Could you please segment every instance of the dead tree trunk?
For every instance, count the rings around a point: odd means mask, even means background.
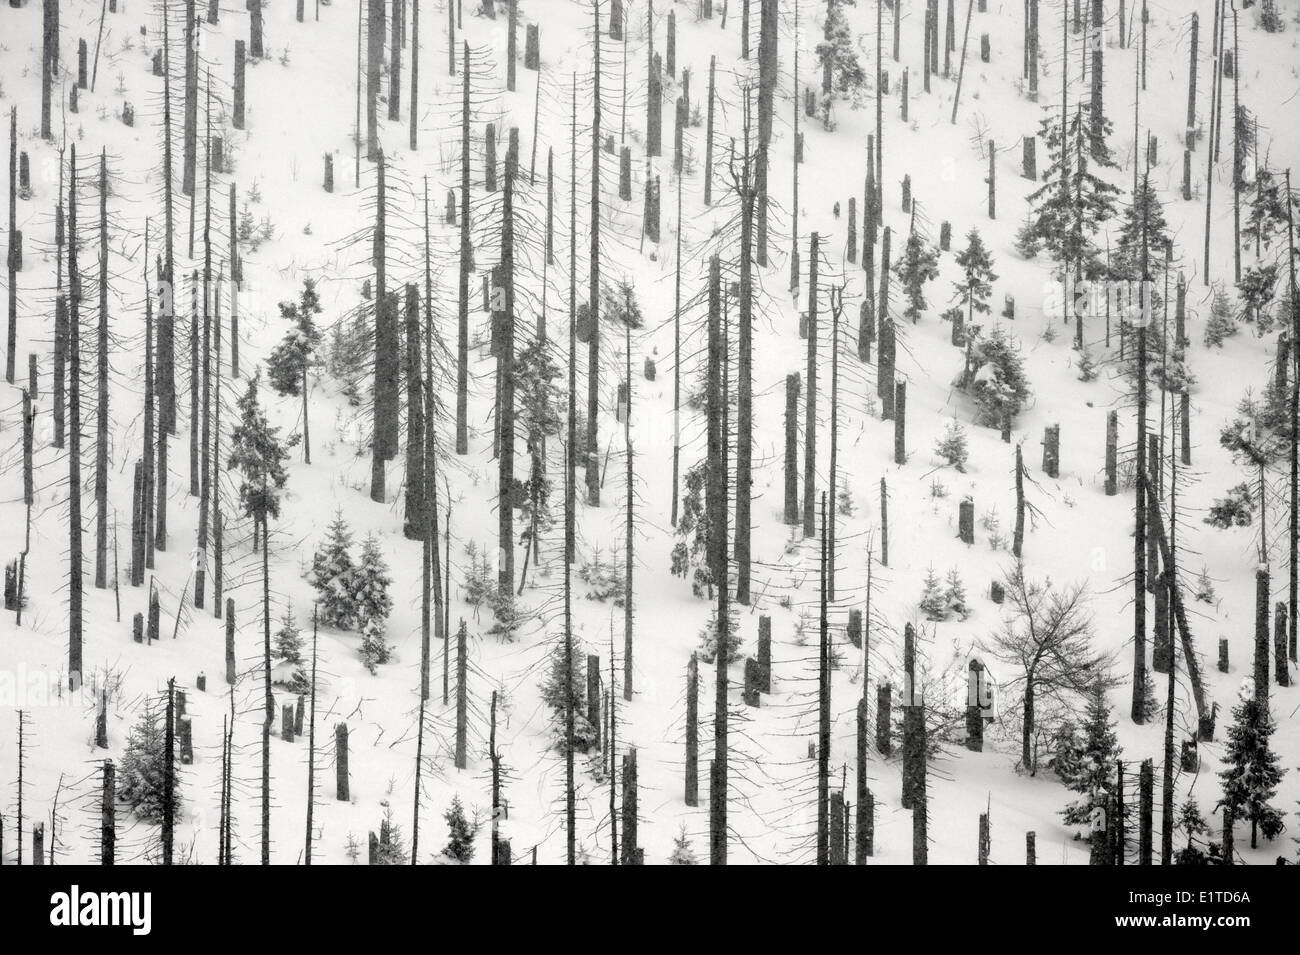
[[[600,253],[600,160],[602,107],[601,98],[601,48],[598,5],[593,5],[594,24],[593,35],[594,54],[592,140],[591,151],[591,186],[589,256],[589,291],[588,304],[590,327],[588,342],[588,378],[585,476],[589,505],[599,506],[600,499],[599,438],[598,427],[599,405],[599,369]]]
[[[69,423],[68,434],[68,471],[69,587],[68,610],[69,636],[69,689],[76,690],[81,684],[82,668],[83,582],[82,510],[81,505],[81,399],[80,320],[81,282],[77,249],[77,180],[76,147],[74,142],[70,147],[68,198],[68,326],[67,330]]]
[[[819,254],[819,235],[814,231],[810,240],[809,277],[809,293],[807,319],[807,389],[805,399],[805,446],[803,520],[803,534],[806,539],[816,534],[816,500],[814,491],[816,486],[817,362],[817,338]]]

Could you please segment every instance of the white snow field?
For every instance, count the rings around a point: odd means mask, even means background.
[[[922,89],[923,3],[904,0],[901,63],[892,59],[892,10],[884,10],[884,220],[897,262],[911,220],[900,204],[906,174],[916,203],[916,227],[937,245],[942,221],[952,223],[926,308],[914,324],[895,278],[890,307],[899,322],[897,377],[907,383],[907,463],[894,464],[894,423],[880,418],[874,353],[868,365],[855,354],[865,273],[845,256],[849,197],[861,213],[875,85],[858,105],[837,97],[832,128],[804,113],[794,86],[818,88],[825,3],[782,0],[767,267],[755,267],[752,602],[737,608],[742,647],[731,669],[729,862],[810,863],[816,858],[818,539],[783,523],[785,375],[805,372],[808,242],[821,236],[818,492],[830,489],[829,288],[843,283],[837,470],[854,513],[836,524],[831,783],[854,802],[856,701],[879,683],[902,684],[902,629],[914,622],[931,703],[961,713],[968,659],[978,656],[999,682],[998,719],[988,725],[982,753],[964,747],[960,719],[929,764],[929,862],[972,864],[978,849],[978,814],[991,813],[991,863],[1022,864],[1027,830],[1036,832],[1038,864],[1087,864],[1083,828],[1063,823],[1070,792],[1044,764],[1035,776],[1019,771],[1018,673],[979,647],[998,629],[1004,608],[988,596],[1011,562],[1015,444],[1022,444],[1034,510],[1023,541],[1026,574],[1055,584],[1085,583],[1096,648],[1115,656],[1109,697],[1134,804],[1138,763],[1155,762],[1157,847],[1164,751],[1163,709],[1143,726],[1131,720],[1133,489],[1103,493],[1106,412],[1118,410],[1121,457],[1132,456],[1136,405],[1120,369],[1117,325],[1108,347],[1100,318],[1084,323],[1098,378],[1080,381],[1072,325],[1050,314],[1055,263],[1015,251],[1038,184],[1021,176],[1021,141],[1060,105],[1062,3],[1042,3],[1039,101],[1031,102],[1022,76],[1024,5],[1018,0],[974,4],[956,122],[952,121],[967,2],[957,2],[953,72]],[[18,710],[26,714],[21,806],[24,863],[34,821],[59,862],[98,862],[100,765],[121,759],[131,727],[172,676],[186,690],[194,763],[181,767],[176,860],[214,864],[218,854],[223,719],[234,713],[234,861],[260,860],[262,558],[238,509],[238,472],[226,471],[220,491],[226,519],[225,594],[234,599],[239,681],[224,682],[224,621],[192,606],[199,498],[190,496],[188,291],[178,292],[178,433],[170,441],[168,541],[142,587],[128,578],[133,467],[143,443],[145,266],[160,252],[162,201],[162,82],[150,59],[161,48],[162,2],[62,0],[58,95],[75,84],[79,38],[98,64],[75,114],[55,105],[55,140],[40,139],[41,0],[0,4],[0,96],[30,160],[31,188],[17,203],[25,260],[18,276],[17,380],[0,388],[0,558],[15,560],[24,546],[21,391],[31,353],[39,369],[30,544],[21,624],[0,614],[0,809],[4,864],[16,862]],[[730,186],[730,144],[744,149],[740,83],[757,72],[758,3],[749,60],[740,58],[740,0],[702,21],[695,1],[655,0],[655,51],[675,13],[677,80],[666,79],[663,157],[655,160],[664,216],[658,244],[643,236],[647,0],[628,3],[626,44],[603,37],[603,131],[619,141],[623,125],[633,154],[631,201],[618,198],[618,156],[601,154],[601,275],[633,285],[645,324],[631,334],[635,493],[634,695],[622,700],[624,623],[621,606],[588,598],[574,566],[574,652],[599,654],[607,688],[616,654],[617,753],[636,748],[640,842],[647,864],[665,864],[683,827],[700,862],[708,862],[708,761],[712,752],[713,666],[700,664],[700,806],[684,799],[685,677],[714,605],[670,572],[674,361],[685,393],[700,391],[708,256],[720,250],[729,275],[737,260],[739,202]],[[551,709],[541,700],[548,653],[563,638],[563,444],[548,446],[554,518],[519,598],[522,625],[512,641],[491,634],[492,611],[466,604],[467,546],[494,553],[497,523],[493,367],[478,274],[471,276],[470,423],[468,454],[454,454],[458,229],[442,213],[459,183],[461,74],[448,75],[447,0],[420,3],[418,149],[408,143],[411,36],[403,56],[401,122],[380,102],[380,135],[389,168],[389,285],[424,282],[423,189],[430,197],[433,316],[442,354],[436,380],[439,506],[450,506],[452,633],[463,618],[469,627],[469,767],[453,765],[456,648],[435,644],[424,736],[417,861],[436,862],[448,836],[442,815],[456,795],[485,821],[473,863],[488,863],[490,697],[496,691],[507,815],[499,821],[516,863],[565,861],[564,762]],[[256,221],[266,218],[275,235],[243,253],[244,287],[239,294],[240,380],[229,369],[230,283],[220,301],[222,454],[252,368],[263,366],[288,327],[275,305],[317,280],[327,330],[363,303],[376,164],[354,170],[359,0],[309,3],[299,24],[291,0],[265,5],[266,57],[248,64],[246,130],[230,124],[235,39],[249,38],[249,14],[240,3],[198,28],[213,128],[232,157],[213,175],[213,261],[230,273],[227,216],[230,184]],[[1203,522],[1209,504],[1255,472],[1241,469],[1218,442],[1247,389],[1260,393],[1273,373],[1283,306],[1271,330],[1246,322],[1220,349],[1202,341],[1213,285],[1221,282],[1234,302],[1231,123],[1214,164],[1208,276],[1205,269],[1206,139],[1191,154],[1191,200],[1181,197],[1191,13],[1200,23],[1197,125],[1208,126],[1213,0],[1151,0],[1137,138],[1159,141],[1151,172],[1174,241],[1170,296],[1179,273],[1187,280],[1192,466],[1180,468],[1176,527],[1188,619],[1209,699],[1220,706],[1214,740],[1200,745],[1198,770],[1177,773],[1175,806],[1192,796],[1208,818],[1219,798],[1230,709],[1251,679],[1259,522],[1222,531]],[[361,863],[388,805],[408,852],[416,811],[422,545],[403,536],[403,451],[388,468],[383,503],[370,500],[370,376],[360,376],[357,406],[323,366],[312,375],[310,465],[292,448],[280,517],[271,522],[269,573],[273,625],[290,609],[309,636],[314,591],[303,573],[337,508],[359,542],[374,533],[393,574],[392,659],[369,674],[358,655],[359,635],[319,630],[314,862]],[[540,24],[541,71],[528,70],[505,92],[506,2],[493,21],[466,0],[457,34],[473,51],[473,200],[477,267],[496,262],[501,193],[484,189],[484,126],[519,127],[519,340],[532,336],[542,302],[567,387],[571,109],[577,84],[577,297],[587,298],[593,77],[590,0],[520,0],[520,57],[526,23]],[[83,521],[86,528],[84,689],[68,691],[68,466],[50,422],[60,145],[75,146],[81,174]],[[977,227],[993,257],[992,315],[1021,343],[1032,394],[1007,443],[976,421],[976,407],[956,386],[964,356],[939,314],[952,305],[956,253]],[[1257,119],[1258,163],[1281,172],[1300,156],[1296,0],[1277,0],[1286,30],[1268,34],[1257,25],[1258,5],[1239,14],[1240,100]],[[622,328],[603,327],[599,417],[602,505],[577,507],[578,566],[600,553],[623,561],[626,446],[615,393],[626,361]],[[95,327],[99,194],[97,157],[104,150],[110,190],[108,587],[94,587]],[[1104,80],[1120,209],[1131,197],[1134,162],[1136,40],[1119,46],[1119,2],[1105,2]],[[1241,862],[1294,858],[1300,751],[1295,687],[1271,687],[1275,753],[1287,771],[1273,800],[1288,831],[1251,849],[1247,822],[1235,834]],[[274,724],[270,861],[304,860],[309,744],[282,741]],[[901,759],[868,748],[876,811],[873,864],[912,862],[912,812],[900,807]],[[687,128],[679,217],[672,103],[689,68],[691,102],[704,112],[710,57],[716,56],[717,127],[712,207],[704,204],[704,125]],[[597,759],[577,758],[577,845],[593,864],[610,861],[610,787]],[[1287,600],[1288,459],[1267,475],[1271,602]],[[966,584],[969,616],[932,622],[917,609],[928,568]],[[755,654],[761,614],[772,617],[772,690],[756,709],[742,702],[743,657]],[[159,861],[159,829],[118,804],[118,862]],[[177,189],[177,273],[203,267],[202,150],[191,257],[190,200]],[[177,182],[180,176],[183,3],[168,0]],[[793,119],[804,136],[797,237],[803,281],[790,293]],[[845,8],[869,75],[875,66],[876,3]],[[844,634],[849,609],[863,609],[872,554],[868,673]],[[682,472],[705,458],[703,410],[682,406]],[[955,417],[967,429],[970,462],[947,468],[932,450]],[[349,801],[334,793],[334,724],[351,729]],[[1174,746],[1197,732],[1180,649]],[[284,435],[302,430],[300,399],[260,392]],[[547,155],[554,156],[555,264],[543,269]],[[131,618],[160,594],[160,641],[132,642]],[[1070,104],[1086,99],[1081,35],[1070,33]],[[880,479],[889,483],[889,566],[880,566]],[[1043,472],[1045,426],[1060,425],[1058,479]],[[108,687],[107,750],[96,747],[94,690]],[[976,513],[975,543],[956,537],[959,501],[969,495]],[[682,302],[680,355],[674,353],[675,269],[680,238]],[[989,218],[987,144],[996,142],[996,219]],[[900,119],[898,74],[909,69],[909,121]],[[1212,603],[1193,597],[1202,568],[1218,593]],[[333,154],[335,192],[322,190],[322,156]],[[1158,433],[1163,402],[1153,388],[1148,427]],[[577,371],[580,411],[586,407],[585,345]],[[1015,319],[998,318],[1005,296],[1015,296]]]

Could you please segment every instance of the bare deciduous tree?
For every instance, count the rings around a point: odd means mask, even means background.
[[[1016,666],[1018,673],[1002,688],[1022,690],[1022,767],[1032,775],[1037,771],[1036,753],[1032,743],[1040,701],[1055,704],[1067,701],[1071,695],[1084,693],[1101,682],[1109,682],[1109,657],[1092,649],[1093,623],[1087,608],[1085,587],[1078,584],[1058,589],[1049,578],[1038,582],[1028,579],[1022,562],[1018,562],[1004,575],[1005,608],[1009,611],[1000,628],[981,646],[997,660]]]

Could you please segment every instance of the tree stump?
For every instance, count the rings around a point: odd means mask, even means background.
[[[348,731],[346,723],[337,723],[335,729],[336,799],[345,802],[350,801],[348,769]]]
[[[1220,637],[1218,647],[1218,670],[1223,673],[1229,672],[1229,656],[1228,641],[1226,637]]]
[[[1044,473],[1053,478],[1059,478],[1059,441],[1060,425],[1056,424],[1047,426],[1044,433],[1043,450],[1043,460],[1042,464]]]
[[[959,503],[959,539],[969,545],[974,544],[974,504],[972,498],[966,497]]]
[[[879,752],[886,757],[892,753],[891,727],[892,721],[892,686],[888,682],[877,687],[876,738],[876,745]]]
[[[862,649],[862,639],[863,635],[862,622],[862,614],[861,610],[855,609],[851,609],[849,613],[846,631],[846,636],[850,644],[858,649]]]
[[[524,59],[524,68],[530,70],[539,71],[540,67],[539,40],[539,28],[537,24],[526,24]]]
[[[236,40],[234,57],[233,102],[233,127],[238,130],[245,130],[245,99],[246,45],[245,40]]]
[[[225,664],[226,682],[232,686],[237,680],[235,653],[235,610],[233,598],[227,598],[226,602],[225,623]]]
[[[763,614],[759,619],[757,649],[757,660],[761,669],[760,680],[760,691],[767,693],[771,693],[771,617]]]
[[[749,706],[756,707],[760,705],[761,666],[753,657],[747,657],[744,666],[744,680],[742,696],[744,703]]]
[[[138,612],[133,615],[133,641],[142,644],[144,641],[144,613]],[[14,609],[7,606],[6,609]]]
[[[182,765],[190,765],[194,762],[192,735],[192,720],[188,716],[178,719],[178,730],[180,761]]]
[[[324,190],[328,193],[333,193],[334,189],[334,174],[333,157],[331,153],[324,153]]]
[[[1037,181],[1036,154],[1036,139],[1032,136],[1025,136],[1022,141],[1022,177],[1033,181]]]
[[[990,39],[989,34],[985,33],[981,35],[980,50],[981,61],[985,63],[990,62]]]

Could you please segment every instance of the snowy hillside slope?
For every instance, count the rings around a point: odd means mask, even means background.
[[[861,204],[875,96],[835,104],[833,131],[798,108],[794,89],[817,84],[823,4],[782,2],[769,265],[761,269],[754,353],[753,604],[738,608],[742,656],[755,654],[759,615],[772,617],[773,689],[756,709],[741,702],[742,663],[731,666],[731,862],[812,862],[816,822],[818,541],[783,523],[784,378],[807,368],[798,314],[807,308],[809,235],[823,239],[819,490],[827,490],[830,410],[826,288],[844,283],[838,469],[855,513],[837,518],[831,785],[845,772],[852,799],[857,699],[885,680],[901,687],[903,625],[916,624],[928,692],[959,708],[972,653],[1009,687],[1016,675],[981,649],[1002,616],[988,588],[1011,565],[1015,444],[1022,444],[1035,514],[1024,537],[1025,569],[1033,579],[1086,584],[1098,649],[1115,654],[1114,713],[1127,772],[1148,757],[1163,765],[1163,717],[1138,727],[1128,717],[1132,663],[1132,490],[1104,495],[1105,414],[1118,410],[1122,453],[1133,452],[1133,398],[1099,324],[1084,327],[1099,379],[1081,382],[1070,327],[1050,312],[1053,263],[1022,258],[1013,247],[1036,185],[1020,175],[1020,142],[1061,97],[1060,6],[1043,4],[1040,102],[1022,95],[1022,3],[992,0],[973,19],[956,123],[950,122],[957,80],[939,75],[921,92],[922,5],[905,3],[899,64],[890,57],[891,12],[885,10],[884,219],[900,252],[909,224],[900,184],[909,175],[918,228],[937,244],[940,221],[953,229],[920,321],[901,320],[901,287],[890,294],[899,324],[898,378],[907,382],[907,464],[894,464],[894,423],[880,419],[875,364],[857,360],[855,332],[865,278],[845,253],[848,198]],[[85,176],[108,154],[112,341],[110,526],[118,527],[120,593],[95,587],[87,560],[84,691],[67,690],[67,463],[48,430],[59,152],[39,136],[40,3],[0,8],[0,83],[32,168],[31,196],[18,202],[26,259],[19,277],[18,378],[0,400],[0,448],[8,491],[0,495],[0,555],[13,560],[23,548],[21,397],[27,354],[36,353],[40,379],[26,610],[0,618],[0,779],[8,865],[17,813],[18,709],[26,713],[22,831],[55,812],[59,861],[96,861],[100,762],[119,758],[143,705],[175,676],[193,720],[195,762],[182,768],[178,853],[199,863],[216,861],[223,720],[233,712],[235,861],[258,859],[262,671],[261,560],[236,509],[238,474],[224,475],[227,595],[235,601],[239,682],[224,684],[224,622],[191,605],[199,500],[189,495],[189,355],[178,361],[180,416],[170,453],[168,546],[147,578],[160,595],[162,640],[148,647],[132,642],[131,621],[149,595],[127,579],[133,466],[142,445],[144,279],[162,230],[162,82],[149,68],[161,34],[161,4],[124,0],[106,17],[95,92],[81,91],[78,113],[59,117]],[[630,4],[626,46],[602,37],[604,130],[619,138],[625,73],[633,200],[618,199],[618,157],[602,154],[602,274],[634,285],[645,320],[625,354],[620,329],[604,332],[601,382],[602,506],[579,506],[579,563],[624,546],[625,448],[615,389],[631,361],[636,530],[634,700],[622,701],[623,609],[574,589],[575,639],[617,676],[618,753],[637,749],[640,837],[647,863],[665,863],[683,826],[702,860],[708,847],[707,765],[698,809],[683,803],[686,669],[713,607],[672,574],[674,278],[680,229],[683,391],[703,381],[707,255],[735,256],[727,146],[744,142],[739,81],[758,68],[741,58],[737,11],[697,22],[694,3],[657,2],[655,47],[662,48],[667,8],[676,12],[678,69],[691,69],[691,101],[702,104],[712,55],[719,99],[713,206],[703,205],[704,126],[689,127],[680,206],[670,147],[656,163],[665,212],[659,244],[641,236],[646,52],[645,3]],[[451,621],[469,624],[470,766],[454,769],[455,659],[435,645],[422,774],[419,861],[431,861],[447,840],[441,815],[456,794],[485,820],[489,811],[488,706],[496,691],[508,813],[500,824],[518,863],[564,861],[564,762],[540,684],[562,630],[563,529],[558,510],[519,599],[524,623],[512,642],[490,635],[492,612],[465,603],[470,546],[491,553],[498,524],[489,323],[472,277],[470,453],[453,455],[457,229],[442,216],[448,190],[459,187],[461,65],[448,76],[445,2],[428,0],[421,7],[419,144],[410,150],[406,122],[381,122],[392,203],[390,282],[424,282],[423,201],[428,182],[435,322],[444,349],[439,386],[440,504],[450,503]],[[275,308],[312,276],[320,285],[323,327],[348,318],[373,272],[367,240],[374,209],[374,163],[353,164],[358,10],[355,0],[333,0],[298,24],[289,0],[266,6],[267,58],[249,65],[246,132],[229,125],[234,41],[249,34],[243,5],[200,27],[200,58],[211,77],[213,125],[233,154],[232,170],[213,177],[214,259],[227,261],[229,186],[276,235],[244,253],[239,309],[242,380],[222,375],[222,419],[228,427],[247,379],[288,329]],[[295,448],[269,554],[273,624],[289,609],[306,628],[315,594],[303,576],[335,510],[344,512],[358,541],[374,533],[393,572],[392,661],[366,672],[354,633],[320,629],[314,862],[345,863],[390,808],[408,846],[413,818],[420,679],[420,543],[403,538],[402,455],[389,468],[385,502],[370,501],[369,382],[362,378],[358,407],[322,368],[309,398],[312,464]],[[1205,567],[1218,599],[1187,604],[1208,696],[1220,706],[1215,741],[1201,744],[1199,771],[1178,774],[1175,805],[1194,795],[1208,816],[1218,798],[1228,712],[1252,667],[1257,525],[1220,531],[1201,521],[1211,502],[1246,477],[1217,440],[1247,388],[1259,392],[1272,374],[1277,335],[1246,325],[1219,350],[1201,343],[1214,282],[1233,287],[1230,139],[1215,167],[1209,276],[1204,275],[1206,146],[1192,152],[1192,200],[1180,196],[1190,13],[1201,17],[1199,116],[1208,105],[1210,1],[1152,0],[1138,138],[1160,143],[1152,174],[1188,285],[1193,463],[1179,488],[1181,573],[1189,586]],[[506,19],[476,17],[468,0],[458,35],[473,49],[475,264],[494,263],[500,195],[483,190],[483,125],[518,126],[523,169],[538,169],[519,184],[526,328],[545,301],[552,334],[567,336],[571,109],[577,110],[577,288],[585,299],[591,100],[591,7],[585,0],[522,0],[521,17],[541,25],[541,72],[519,69],[518,91],[505,92]],[[980,754],[949,740],[929,768],[930,862],[973,863],[980,812],[992,814],[992,863],[1021,864],[1025,831],[1036,831],[1039,863],[1087,863],[1089,850],[1059,813],[1074,796],[1047,770],[1021,775],[1015,696],[1008,689]],[[945,320],[960,246],[977,227],[994,257],[993,316],[1011,295],[1033,396],[1006,444],[955,385],[964,363]],[[1260,148],[1278,170],[1300,155],[1296,2],[1279,2],[1288,30],[1268,35],[1242,12],[1240,98],[1257,117]],[[307,742],[282,740],[272,738],[272,862],[301,862],[306,822]],[[1134,173],[1134,46],[1118,47],[1114,3],[1107,3],[1105,95],[1118,167],[1101,173],[1129,195]],[[900,761],[871,749],[869,772],[877,809],[874,864],[911,862],[912,813],[900,807]],[[593,863],[609,860],[610,789],[604,770],[578,759],[578,842]],[[1297,690],[1273,686],[1274,747],[1288,771],[1273,803],[1293,820],[1300,784]],[[971,612],[964,620],[927,622],[917,605],[928,568],[961,575]],[[77,38],[94,50],[100,3],[63,0],[61,56],[75,72]],[[119,807],[119,861],[156,860],[157,830]],[[797,220],[804,281],[789,291],[794,114],[805,137]],[[1285,480],[1279,469],[1272,538],[1272,601],[1286,600]],[[866,606],[868,554],[873,553],[869,670],[843,633],[849,610]],[[190,203],[177,195],[178,271],[202,267],[203,184],[198,185],[194,258],[185,249]],[[932,448],[954,416],[969,435],[966,471],[944,467]],[[556,254],[542,281],[546,154],[554,158]],[[349,725],[351,800],[334,799],[333,727]],[[682,409],[682,471],[705,458],[704,414]],[[875,60],[875,5],[863,0],[847,12],[869,72]],[[1253,850],[1239,828],[1236,851],[1253,864],[1293,855],[1288,833]],[[300,431],[301,402],[261,390],[274,425]],[[711,750],[712,667],[701,667],[701,763]],[[1046,426],[1061,427],[1060,477],[1042,473],[1040,443]],[[1195,710],[1184,678],[1176,703],[1176,744],[1195,735]],[[95,747],[96,689],[109,685],[108,750]],[[973,546],[957,539],[958,501],[970,495],[978,518]],[[881,478],[889,484],[889,565],[879,565]],[[987,213],[987,140],[996,143],[997,219]],[[83,227],[98,229],[98,190],[82,187]],[[179,70],[181,3],[169,2],[174,73]],[[84,413],[83,480],[93,475],[92,413]],[[897,81],[909,67],[909,121],[901,121]],[[1070,102],[1084,96],[1074,35]],[[335,193],[321,189],[323,155],[333,155]],[[83,504],[88,554],[93,556],[93,497]],[[92,351],[84,351],[84,394],[93,402]],[[1230,672],[1215,668],[1219,638],[1228,638]],[[87,239],[82,258],[93,271],[97,240]],[[980,518],[999,518],[1001,548]],[[989,34],[990,63],[979,59],[980,34]]]

